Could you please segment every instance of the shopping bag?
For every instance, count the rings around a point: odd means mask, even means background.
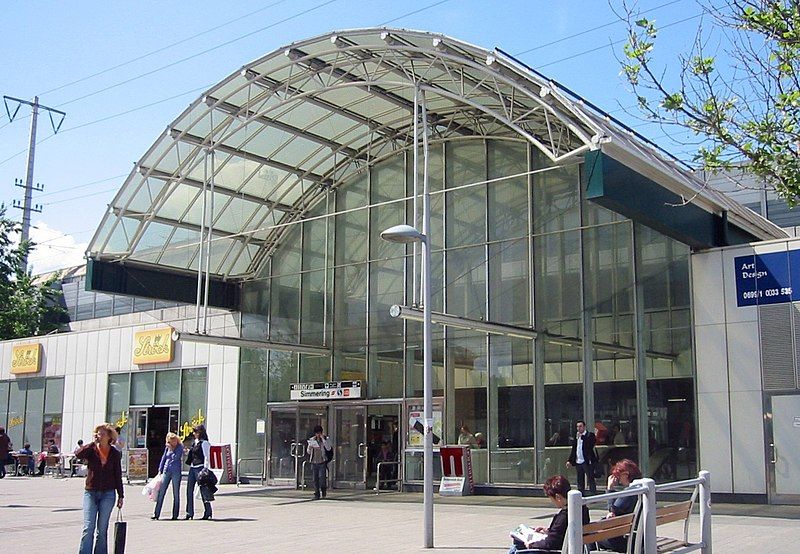
[[[159,490],[163,480],[163,475],[159,474],[158,476],[150,481],[143,487],[142,491],[142,495],[147,496],[149,500],[155,502],[157,499]]]
[[[123,521],[121,509],[118,509],[117,516],[117,520],[114,526],[114,554],[124,554],[125,550],[127,527],[127,522]]]

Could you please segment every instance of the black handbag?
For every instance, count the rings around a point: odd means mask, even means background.
[[[596,480],[605,476],[605,470],[603,465],[600,461],[596,450],[595,448],[594,453],[595,460],[592,466],[593,476]]]
[[[126,542],[127,522],[123,521],[121,509],[118,509],[117,520],[114,525],[114,554],[124,554]]]

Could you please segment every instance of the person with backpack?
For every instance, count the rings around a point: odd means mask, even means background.
[[[308,439],[307,453],[312,466],[314,490],[314,500],[327,497],[327,465],[332,458],[333,448],[329,438],[323,434],[323,427],[320,425],[316,425],[313,430],[314,435]]]

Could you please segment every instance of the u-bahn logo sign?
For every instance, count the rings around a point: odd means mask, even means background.
[[[361,398],[361,380],[354,381],[321,382],[315,383],[295,383],[291,384],[290,400],[323,400],[356,399]]]

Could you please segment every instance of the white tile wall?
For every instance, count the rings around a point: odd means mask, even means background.
[[[697,371],[697,392],[724,392],[728,390],[728,360],[726,348],[726,326],[722,323],[712,325],[705,325],[696,327],[695,332]]]
[[[757,322],[742,322],[728,324],[728,353],[731,391],[762,391],[759,330]]]
[[[698,393],[698,425],[699,447],[699,467],[712,472],[712,492],[733,492],[732,447],[731,443],[730,410],[728,394],[724,392],[714,392],[710,393]]]
[[[747,392],[732,392],[730,396],[731,404],[735,409],[731,410],[731,422],[733,442],[732,446],[733,462],[733,479],[734,491],[738,493],[766,493],[766,464],[763,427],[763,409],[761,392],[756,391]],[[714,476],[712,472],[712,489]]]
[[[735,269],[734,259],[739,256],[750,255],[754,253],[753,247],[741,247],[722,250],[724,260],[722,261],[724,280],[725,294],[725,311],[726,319],[728,323],[743,321],[757,321],[758,316],[757,307],[753,306],[741,307],[737,307]]]
[[[721,251],[714,251],[700,255],[691,256],[692,285],[693,293],[694,319],[696,325],[717,324],[725,322],[724,305],[724,290],[721,286],[723,256]]]

